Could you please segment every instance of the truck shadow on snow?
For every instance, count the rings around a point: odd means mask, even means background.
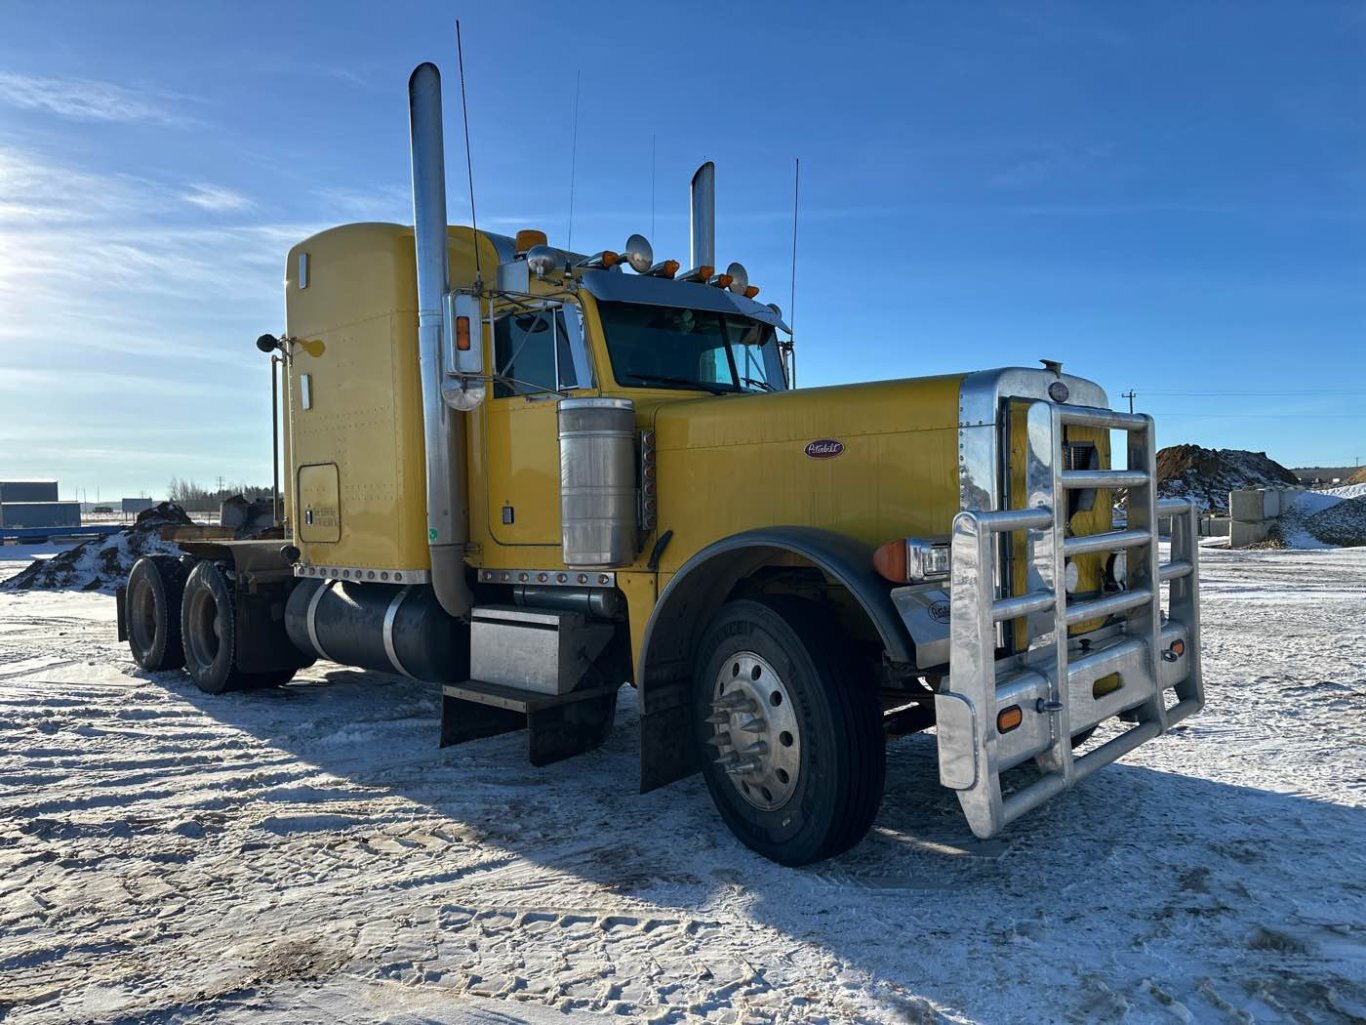
[[[891,742],[885,801],[872,833],[850,853],[801,870],[774,865],[743,848],[722,823],[699,775],[645,795],[638,793],[635,692],[622,688],[615,730],[603,748],[538,770],[526,762],[524,733],[512,733],[438,750],[439,688],[386,675],[319,665],[282,689],[216,696],[201,695],[181,674],[145,675],[219,721],[251,734],[301,764],[258,776],[237,793],[238,811],[267,844],[297,831],[356,831],[375,835],[422,817],[435,817],[464,842],[450,853],[452,900],[468,900],[471,888],[505,903],[535,900],[537,867],[569,874],[609,895],[697,914],[721,904],[736,904],[751,920],[825,947],[878,977],[958,1007],[973,1001],[952,966],[909,954],[913,944],[947,944],[954,962],[984,951],[1024,969],[1050,950],[1084,983],[1094,971],[1107,993],[1134,963],[1134,980],[1186,974],[1191,988],[1222,970],[1278,993],[1321,976],[1338,1001],[1366,1005],[1366,990],[1336,969],[1366,955],[1366,810],[1117,763],[1020,821],[991,842],[972,839],[952,794],[938,785],[933,736],[912,736]],[[472,849],[502,852],[504,869],[465,881],[460,865]],[[1176,747],[1200,744],[1198,719],[1154,743]],[[401,872],[375,885],[405,886]]]

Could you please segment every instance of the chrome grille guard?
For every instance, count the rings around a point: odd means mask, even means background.
[[[954,521],[952,538],[950,660],[947,690],[936,695],[940,782],[957,792],[972,832],[983,839],[999,833],[1008,823],[1201,709],[1204,699],[1200,662],[1197,519],[1195,507],[1186,500],[1157,500],[1155,432],[1150,416],[1035,400],[1027,410],[1026,509],[960,512]],[[1084,488],[1129,488],[1128,521],[1124,529],[1080,537],[1067,537],[1067,492]],[[1093,600],[1069,601],[1064,587],[1066,558],[1105,551],[1128,551],[1127,589]],[[1066,470],[1064,459],[1064,428],[1069,425],[1126,432],[1128,470]],[[1001,534],[1026,531],[1030,588],[1024,595],[997,596]],[[1083,755],[1073,756],[1072,737],[1121,712],[1136,720],[1121,734]],[[997,625],[1011,619],[1027,622],[1027,651],[997,660]],[[1042,774],[1004,797],[1000,773],[1033,758]],[[1159,561],[1158,516],[1172,518],[1171,562]],[[1091,620],[1106,620],[1106,628],[1069,641],[1067,627]],[[1021,709],[1021,724],[1002,732],[997,723],[1000,710]],[[1095,681],[1118,673],[1121,686],[1096,695]],[[1162,608],[1162,584],[1169,587],[1166,615]]]

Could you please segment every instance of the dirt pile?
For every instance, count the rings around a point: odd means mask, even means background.
[[[1366,467],[1360,467],[1347,480],[1348,484],[1366,483]]]
[[[1199,507],[1208,511],[1227,512],[1230,491],[1256,488],[1297,486],[1298,480],[1291,471],[1268,457],[1266,453],[1240,450],[1214,450],[1195,445],[1180,445],[1161,449],[1157,454],[1157,465],[1160,496],[1166,498],[1189,498]]]
[[[182,508],[172,503],[162,503],[139,514],[134,524],[116,534],[91,540],[49,558],[37,559],[21,572],[0,584],[0,590],[72,590],[113,592],[126,578],[134,562],[144,554],[180,554],[178,546],[161,538],[158,532],[164,526],[192,525],[192,521]]]
[[[1314,537],[1325,544],[1343,547],[1353,547],[1366,546],[1366,496],[1342,500],[1311,515],[1304,522],[1304,528]]]

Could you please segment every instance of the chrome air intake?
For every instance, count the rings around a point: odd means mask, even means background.
[[[562,558],[567,566],[579,568],[606,568],[630,564],[636,553],[637,506],[634,404],[631,400],[615,398],[563,399],[558,408],[561,479]]]
[[[427,526],[432,586],[443,610],[451,616],[466,617],[473,601],[465,576],[464,552],[468,539],[468,505],[465,459],[465,424],[463,415],[450,409],[442,397],[443,302],[449,286],[448,253],[440,74],[435,65],[426,62],[415,69],[409,81],[411,145],[421,385],[423,400]]]

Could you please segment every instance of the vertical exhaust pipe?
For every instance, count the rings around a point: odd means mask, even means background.
[[[442,399],[443,365],[443,299],[449,288],[448,247],[440,72],[433,63],[423,63],[413,71],[409,83],[411,147],[419,333],[418,337],[424,429],[427,525],[432,587],[441,606],[452,617],[467,617],[473,601],[465,576],[464,554],[468,539],[468,501],[466,477],[466,427],[463,415],[449,408]]]
[[[690,205],[691,224],[690,261],[689,266],[694,269],[703,266],[715,267],[715,164],[708,160],[698,168],[691,181]]]

